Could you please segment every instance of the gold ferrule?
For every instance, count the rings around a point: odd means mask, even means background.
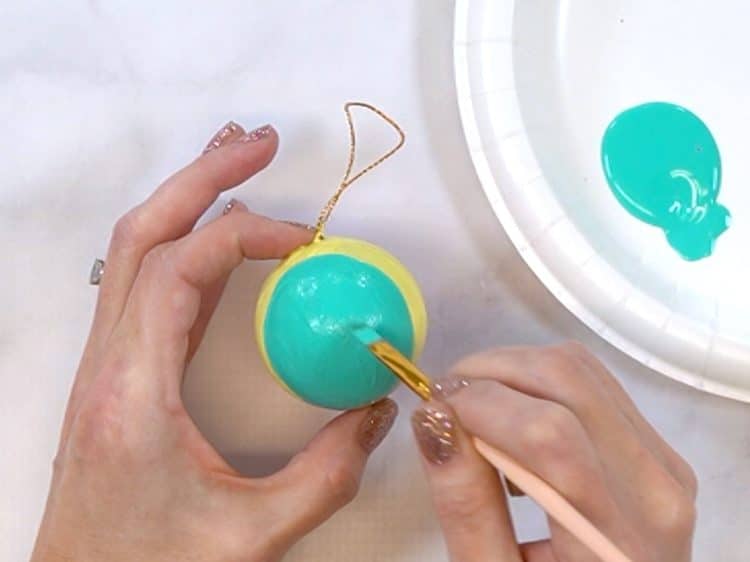
[[[426,401],[431,398],[431,388],[429,379],[419,368],[385,340],[380,340],[369,345],[370,351],[400,379],[405,384],[421,398]]]

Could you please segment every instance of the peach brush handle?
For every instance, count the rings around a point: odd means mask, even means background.
[[[501,472],[521,490],[540,505],[547,514],[585,545],[605,562],[632,562],[632,560],[627,556],[559,493],[546,482],[530,471],[518,464],[515,460],[476,437],[473,437],[473,443],[478,452],[491,464]]]

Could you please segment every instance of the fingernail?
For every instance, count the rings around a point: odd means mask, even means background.
[[[385,399],[370,407],[368,414],[361,423],[358,429],[357,436],[359,442],[363,449],[368,453],[372,452],[383,440],[391,428],[394,422],[398,412],[398,408],[395,402],[389,399]]]
[[[470,381],[464,377],[453,376],[449,376],[434,382],[432,386],[433,396],[438,399],[445,399],[455,394],[470,385]]]
[[[228,202],[227,202],[222,211],[222,215],[226,215],[231,212],[234,208],[238,206],[239,202],[235,199],[233,198]]]
[[[264,125],[253,130],[240,137],[240,142],[256,142],[263,139],[267,137],[272,133],[273,129],[272,125]]]
[[[415,411],[412,417],[412,424],[419,446],[424,457],[433,464],[442,465],[449,461],[458,451],[456,431],[456,425],[451,414],[434,406],[429,405]]]
[[[230,137],[240,129],[239,125],[232,121],[230,121],[220,129],[212,138],[206,146],[203,151],[204,154],[210,151],[218,148],[225,144]]]
[[[292,226],[312,231],[316,229],[314,226],[304,223],[293,221],[284,220],[283,222]]]

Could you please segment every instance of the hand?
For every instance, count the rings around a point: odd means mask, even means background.
[[[599,559],[551,519],[549,540],[517,546],[510,521],[505,494],[497,472],[478,455],[467,435],[474,435],[508,454],[560,491],[577,509],[636,562],[689,562],[695,517],[696,479],[690,467],[646,422],[617,381],[598,360],[576,343],[553,348],[519,348],[501,349],[469,357],[458,364],[443,384],[437,399],[414,413],[413,424],[423,455],[436,508],[453,562],[593,562]]]
[[[264,479],[243,478],[227,464],[198,431],[182,405],[180,390],[185,368],[197,348],[231,271],[245,259],[279,259],[312,238],[311,231],[252,214],[239,201],[228,206],[224,215],[193,232],[194,224],[222,191],[231,188],[264,168],[273,159],[278,143],[276,132],[269,126],[248,134],[232,123],[219,132],[202,156],[165,182],[150,198],[120,219],[113,231],[92,328],[70,397],[54,468],[50,494],[32,559],[36,562],[57,561],[269,561],[278,559],[296,541],[353,498],[368,455],[389,429],[397,412],[394,402],[387,400],[366,409],[344,413],[330,423],[281,472]]]

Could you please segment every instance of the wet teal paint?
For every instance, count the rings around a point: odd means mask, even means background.
[[[671,103],[655,102],[633,107],[619,114],[607,128],[602,141],[601,156],[607,182],[620,203],[632,215],[663,230],[670,245],[686,260],[697,260],[711,255],[715,241],[730,225],[730,212],[717,202],[721,181],[721,159],[717,144],[709,129],[695,114],[680,106]]]
[[[406,356],[412,356],[414,344],[413,326],[406,302],[396,284],[379,269],[351,257],[339,254],[326,254],[307,259],[294,266],[280,278],[268,307],[264,326],[266,350],[275,372],[293,392],[306,401],[328,408],[349,409],[367,405],[385,396],[393,390],[399,380],[353,337],[353,331],[363,327],[374,329]]]

